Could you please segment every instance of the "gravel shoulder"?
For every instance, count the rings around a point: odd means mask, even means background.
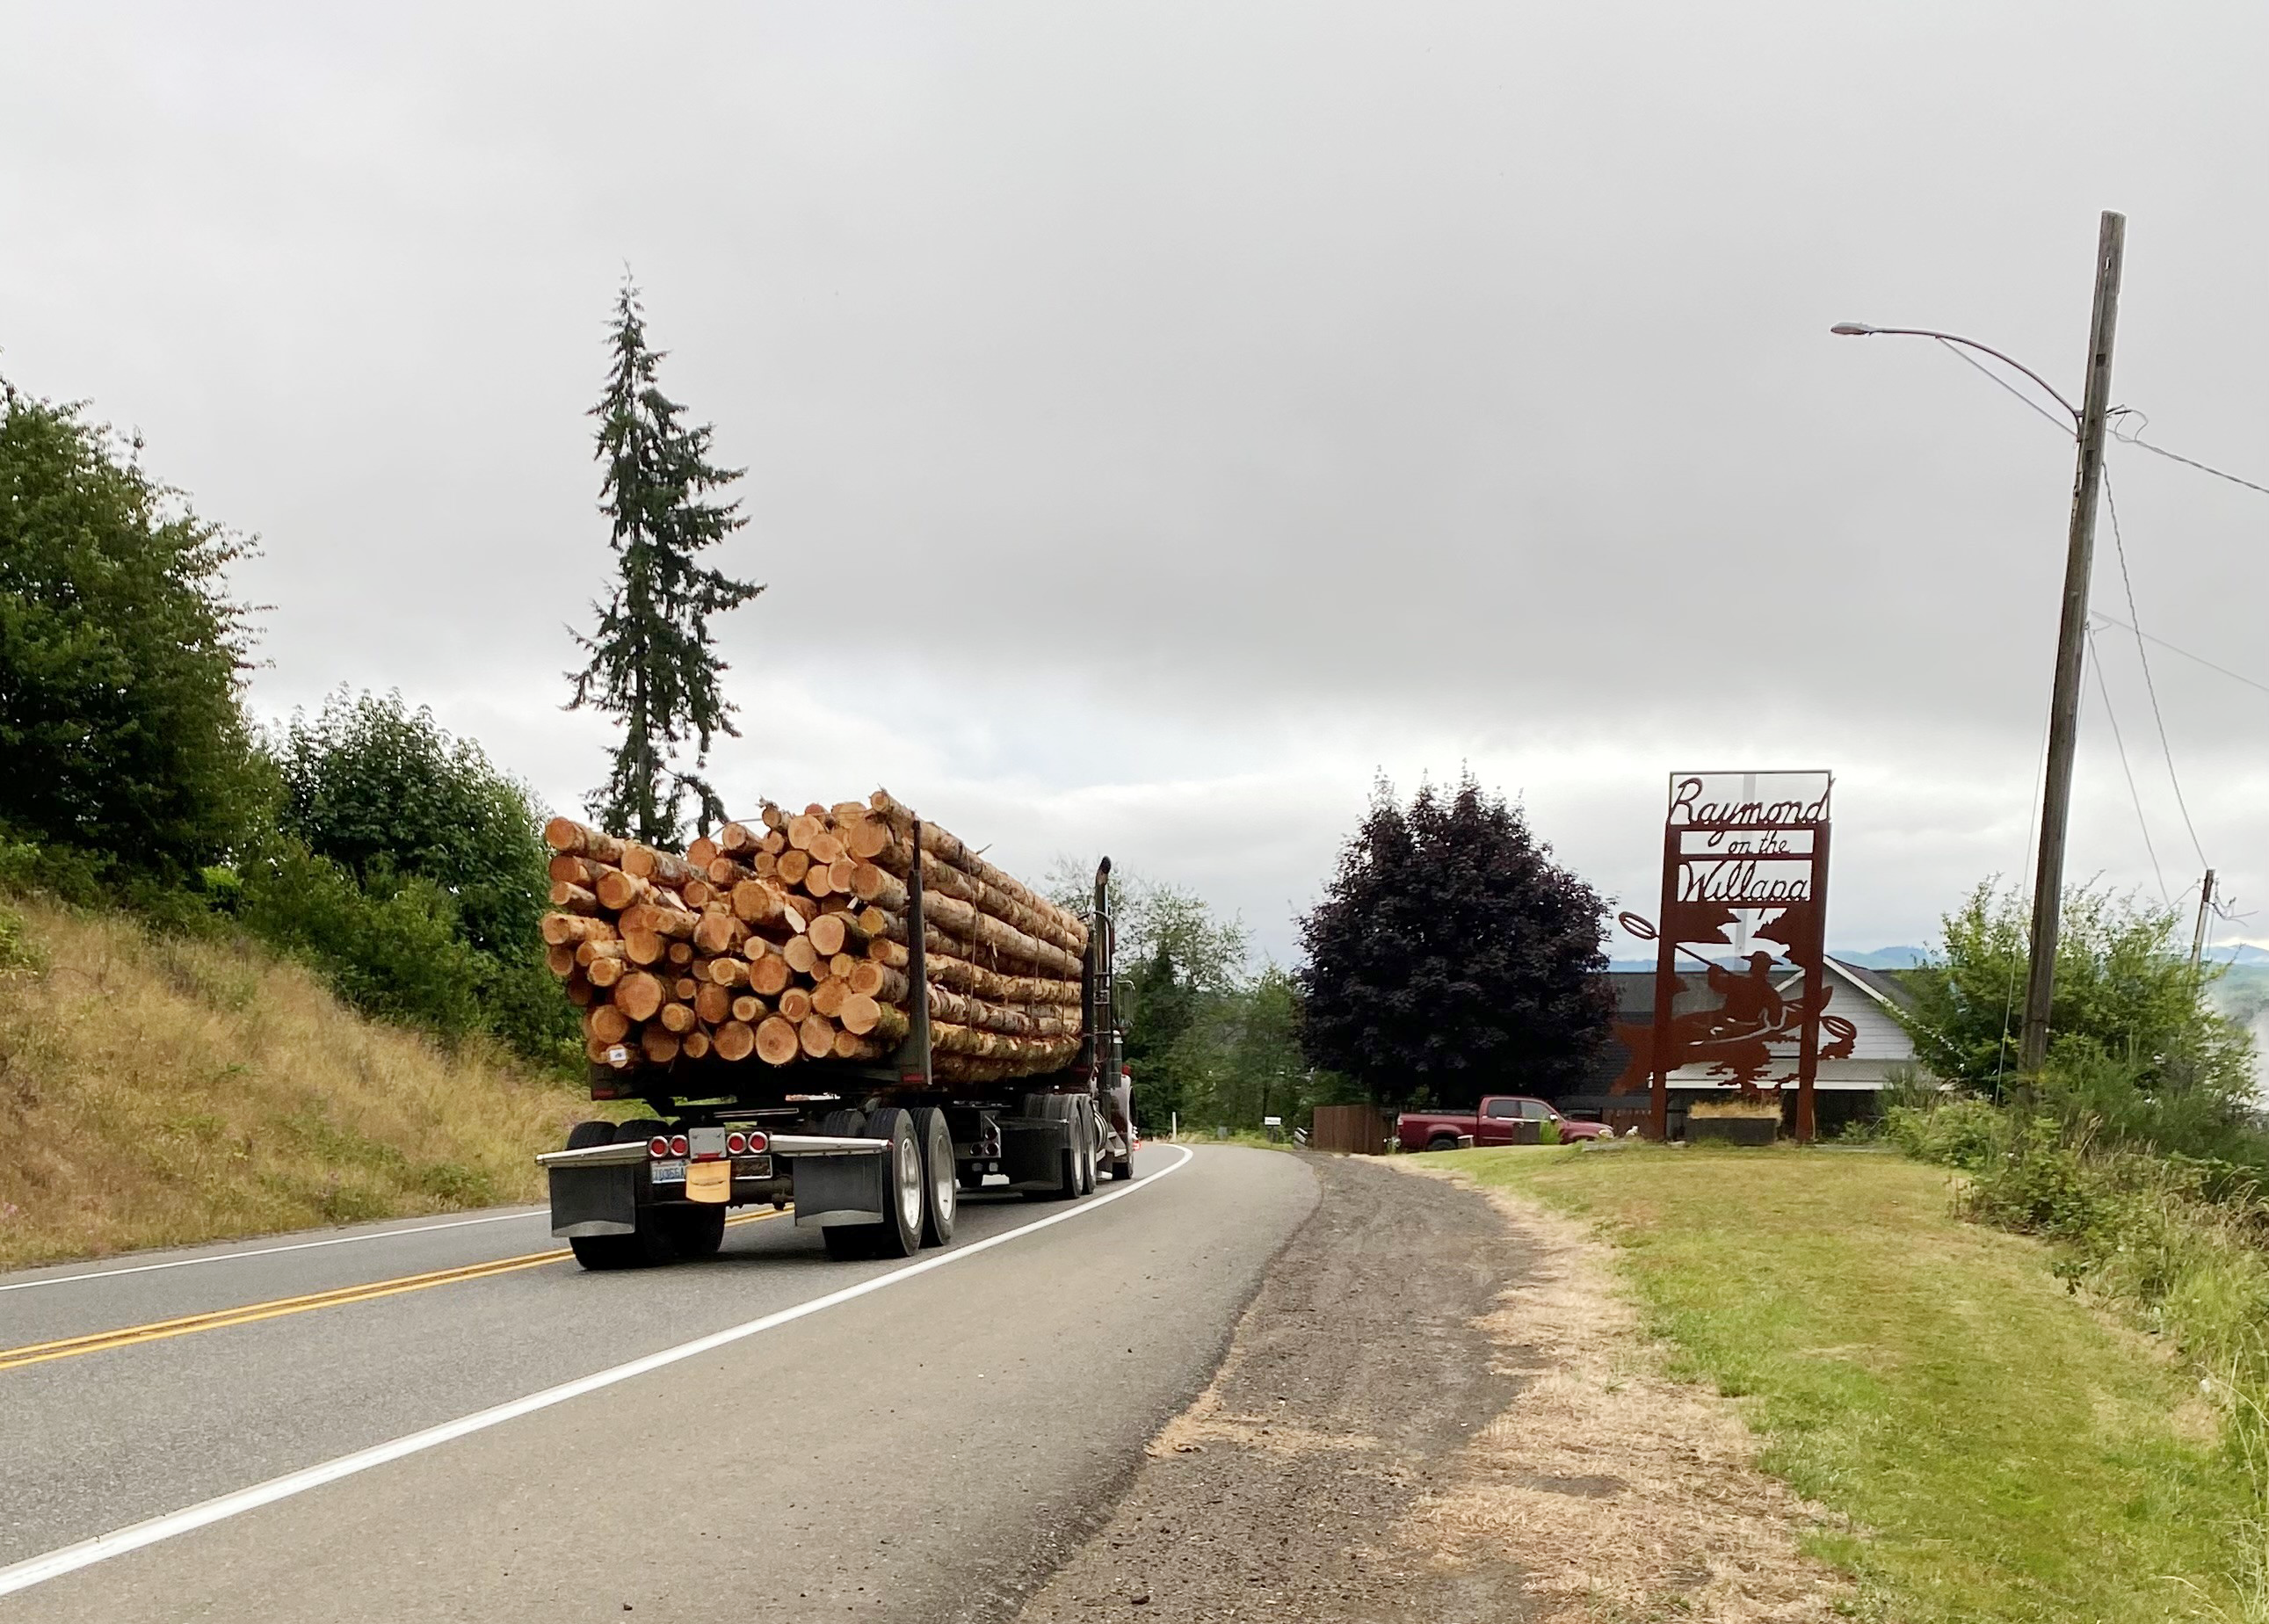
[[[1142,1620],[1293,1619],[1339,1624],[1423,1620],[1442,1624],[1552,1624],[1674,1617],[1723,1624],[1827,1624],[1850,1588],[1804,1548],[1832,1520],[1755,1468],[1756,1442],[1732,1402],[1667,1376],[1600,1238],[1579,1223],[1418,1159],[1310,1158],[1321,1186],[1318,1210],[1275,1260],[1211,1387],[1152,1442],[1129,1493],[1098,1533],[1032,1598],[1019,1624],[1087,1624],[1114,1613]]]
[[[1445,1564],[1401,1531],[1465,1483],[1467,1446],[1515,1402],[1526,1383],[1495,1356],[1485,1321],[1526,1267],[1499,1212],[1479,1192],[1356,1158],[1313,1157],[1321,1195],[1314,1214],[1276,1259],[1211,1387],[1153,1443],[1128,1494],[1102,1529],[1036,1594],[1019,1616],[1023,1624],[1087,1624],[1114,1609],[1145,1620],[1470,1620],[1504,1624],[1535,1617],[1519,1568],[1504,1554],[1478,1554]]]

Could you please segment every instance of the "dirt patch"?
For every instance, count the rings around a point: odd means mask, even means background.
[[[1466,1449],[1517,1398],[1522,1379],[1496,1355],[1484,1324],[1521,1259],[1506,1243],[1503,1219],[1477,1192],[1438,1182],[1411,1182],[1375,1162],[1318,1157],[1321,1197],[1316,1214],[1283,1252],[1239,1325],[1230,1355],[1206,1394],[1156,1439],[1130,1492],[1105,1526],[1024,1608],[1021,1624],[1090,1624],[1103,1610],[1161,1621],[1275,1619],[1353,1623],[1391,1619],[1518,1624],[1534,1616],[1508,1548],[1444,1562],[1397,1532],[1464,1482]]]
[[[1830,1619],[1844,1584],[1797,1546],[1822,1515],[1754,1467],[1755,1443],[1728,1403],[1667,1380],[1611,1269],[1611,1252],[1579,1226],[1527,1202],[1392,1162],[1317,1157],[1321,1202],[1270,1272],[1211,1387],[1155,1439],[1132,1489],[1100,1532],[1028,1602],[1018,1624],[1086,1624],[1113,1610],[1142,1620],[1285,1619],[1340,1624],[1418,1620],[1450,1624],[1571,1624],[1671,1617],[1728,1624],[1802,1624]]]
[[[1612,1252],[1579,1224],[1500,1191],[1488,1192],[1525,1264],[1484,1322],[1499,1370],[1521,1384],[1519,1399],[1470,1443],[1448,1474],[1454,1482],[1427,1495],[1394,1529],[1396,1541],[1452,1568],[1519,1551],[1545,1621],[1675,1617],[1732,1624],[1829,1620],[1848,1588],[1837,1574],[1800,1554],[1800,1537],[1828,1517],[1755,1467],[1755,1441],[1727,1402],[1665,1377],[1611,1269]]]

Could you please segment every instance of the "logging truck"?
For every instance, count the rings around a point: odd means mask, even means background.
[[[548,1176],[552,1228],[588,1270],[646,1266],[715,1255],[732,1207],[792,1207],[796,1226],[818,1229],[831,1258],[905,1257],[951,1241],[961,1192],[990,1187],[1042,1200],[1077,1200],[1104,1178],[1131,1179],[1135,1133],[1113,993],[1108,858],[1101,861],[1084,920],[1037,897],[878,792],[870,808],[855,802],[790,819],[767,805],[765,828],[732,824],[676,858],[554,820],[554,914],[546,931],[555,965],[586,1010],[594,1100],[644,1104],[632,1119],[580,1123],[563,1148],[537,1157]],[[666,989],[656,1001],[637,976]]]

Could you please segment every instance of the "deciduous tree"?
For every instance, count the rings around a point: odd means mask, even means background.
[[[151,480],[130,448],[73,407],[33,400],[0,381],[0,823],[22,838],[114,855],[126,867],[174,880],[225,854],[256,816],[262,792],[239,691],[250,644],[246,608],[228,595],[225,570],[247,553],[246,544],[188,511],[177,494]]]
[[[1439,1104],[1469,1105],[1489,1091],[1550,1092],[1578,1079],[1606,1037],[1613,1003],[1604,978],[1603,903],[1592,887],[1553,861],[1519,810],[1466,775],[1452,791],[1423,786],[1406,809],[1382,780],[1363,825],[1344,848],[1324,901],[1303,919],[1303,1043],[1311,1063],[1349,1075],[1383,1103],[1407,1099],[1423,1090]]]

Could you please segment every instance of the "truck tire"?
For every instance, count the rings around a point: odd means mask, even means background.
[[[835,1224],[823,1227],[822,1236],[827,1255],[831,1260],[839,1262],[870,1259],[877,1255],[874,1237],[878,1226],[868,1224]]]
[[[867,1136],[889,1140],[891,1148],[884,1154],[884,1220],[875,1229],[875,1251],[879,1256],[898,1258],[911,1257],[920,1250],[923,1237],[927,1186],[920,1141],[916,1137],[913,1113],[900,1108],[888,1107],[873,1113],[867,1120]]]
[[[656,1205],[639,1207],[635,1234],[626,1236],[598,1237],[620,1242],[628,1261],[612,1266],[660,1266],[674,1262],[678,1255],[664,1210]],[[643,1144],[657,1134],[668,1134],[670,1125],[656,1118],[632,1119],[616,1126],[615,1139],[617,1143]]]
[[[843,1108],[828,1112],[821,1119],[818,1130],[820,1135],[829,1137],[867,1137],[867,1118],[865,1113],[855,1109]]]
[[[616,1125],[611,1122],[597,1120],[588,1120],[575,1125],[570,1130],[565,1148],[570,1150],[582,1149],[614,1142]]]
[[[957,1209],[957,1183],[952,1136],[943,1111],[933,1107],[922,1107],[913,1111],[913,1130],[922,1153],[925,1188],[922,1244],[940,1247],[950,1244]]]
[[[673,1261],[678,1253],[658,1208],[643,1205],[638,1210],[638,1229],[632,1234],[570,1237],[570,1246],[579,1264],[587,1270],[602,1271],[660,1266]],[[670,1125],[656,1118],[638,1118],[617,1124],[580,1123],[571,1133],[571,1149],[575,1137],[602,1126],[607,1129],[607,1140],[592,1137],[592,1142],[643,1144],[658,1133],[668,1133]]]
[[[1454,1150],[1458,1148],[1458,1140],[1455,1136],[1446,1135],[1438,1135],[1429,1140],[1426,1148],[1430,1152]]]
[[[713,1258],[721,1249],[726,1226],[727,1207],[721,1204],[691,1203],[656,1209],[675,1256],[687,1259]]]
[[[1026,1115],[1046,1120],[1064,1121],[1068,1126],[1070,1145],[1059,1155],[1056,1178],[1046,1186],[1024,1191],[1027,1199],[1043,1200],[1077,1200],[1084,1188],[1078,1168],[1083,1148],[1078,1118],[1074,1108],[1080,1103],[1075,1096],[1059,1095],[1035,1095],[1026,1096]]]

